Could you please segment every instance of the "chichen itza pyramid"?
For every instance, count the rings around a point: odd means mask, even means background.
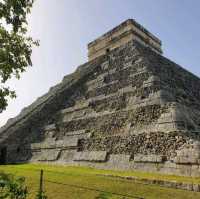
[[[49,92],[25,109],[16,117],[10,120],[0,130],[0,164],[26,162],[44,162],[60,164],[83,165],[100,168],[128,170],[139,170],[189,176],[200,176],[200,79],[183,68],[162,55],[161,41],[134,20],[129,19],[124,22],[88,45],[88,62],[78,67],[75,72],[64,77],[62,82],[49,90]]]

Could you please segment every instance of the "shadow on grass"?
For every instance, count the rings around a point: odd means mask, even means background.
[[[97,199],[108,199],[112,197],[112,194],[108,193],[101,193],[96,197],[94,198]]]

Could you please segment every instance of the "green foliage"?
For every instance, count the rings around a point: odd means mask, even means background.
[[[25,71],[27,67],[32,65],[31,59],[32,49],[33,45],[39,46],[38,41],[34,41],[31,37],[26,36],[27,30],[27,14],[29,14],[34,1],[35,0],[1,0],[0,3],[0,111],[5,109],[7,105],[9,97],[11,98],[16,97],[15,92],[10,90],[10,88],[5,86],[6,81],[13,76],[19,79],[21,73]]]
[[[9,174],[9,175],[4,173],[0,173],[0,199],[26,199],[27,195],[27,187],[25,185],[25,178],[21,177],[19,177],[15,178],[14,176]]]
[[[41,192],[39,191],[36,196],[36,199],[47,199],[47,197],[43,191]]]

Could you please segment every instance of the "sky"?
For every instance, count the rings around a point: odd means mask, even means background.
[[[72,72],[80,65],[87,62],[87,44],[127,19],[133,18],[151,32],[161,39],[163,46],[164,56],[169,58],[182,66],[196,75],[200,77],[200,11],[199,13],[200,4],[200,0],[36,0],[29,18],[29,34],[35,39],[40,39],[40,46],[33,49],[32,60],[33,66],[28,68],[26,72],[22,74],[21,79],[17,80],[13,77],[8,83],[10,88],[16,90],[17,98],[13,100],[9,101],[9,105],[5,111],[0,114],[0,127],[9,119],[17,115],[25,107],[29,105],[39,97],[47,92],[50,87],[60,82],[64,76]]]

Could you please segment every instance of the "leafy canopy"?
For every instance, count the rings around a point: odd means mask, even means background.
[[[25,178],[23,177],[14,177],[14,176],[10,174],[0,173],[0,199],[26,199],[28,194],[27,187],[25,184]]]
[[[33,4],[35,0],[0,0],[0,112],[4,110],[8,104],[8,99],[16,97],[15,91],[10,90],[6,85],[7,80],[14,76],[18,79],[20,78],[20,74],[25,71],[27,67],[32,65],[31,59],[32,49],[33,45],[39,46],[38,41],[34,41],[31,37],[27,36],[27,15],[29,14]]]

